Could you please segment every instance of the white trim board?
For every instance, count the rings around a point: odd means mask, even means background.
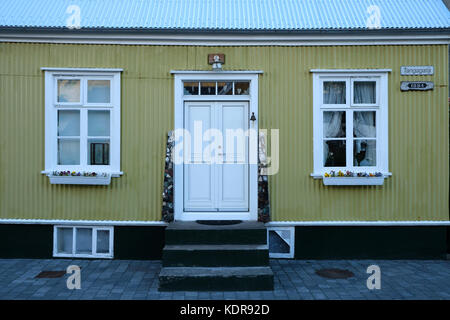
[[[117,72],[121,72],[124,70],[121,68],[69,68],[61,67],[63,68],[49,67],[41,67],[40,69],[43,71],[67,72]]]
[[[262,74],[265,72],[261,70],[253,70],[255,71],[250,70],[246,70],[238,71],[239,70],[221,71],[201,70],[171,70],[170,73],[173,74],[188,74],[199,75],[203,74],[208,75],[212,74],[217,75],[217,74],[221,75],[228,74]]]
[[[346,45],[399,45],[450,44],[450,36],[445,32],[426,34],[414,32],[400,35],[393,35],[359,34],[355,35],[343,34],[331,34],[323,33],[310,35],[294,34],[289,35],[277,34],[261,34],[257,35],[245,34],[199,34],[183,32],[174,34],[162,33],[110,33],[100,32],[88,34],[63,34],[56,32],[29,32],[0,32],[0,42],[21,42],[44,43],[102,44],[141,45],[174,45],[223,46],[323,46]]]
[[[278,226],[282,227],[295,226],[450,226],[450,221],[273,221],[265,224],[266,227]],[[161,221],[136,221],[98,220],[57,220],[35,219],[0,219],[0,224],[26,224],[49,225],[70,225],[103,226],[168,226],[169,223]]]
[[[278,226],[282,227],[286,226],[450,226],[450,221],[273,221],[265,224],[265,226],[270,227],[274,227]]]
[[[0,224],[26,224],[49,225],[60,225],[97,226],[163,226],[168,226],[168,223],[161,221],[128,221],[106,220],[58,220],[36,219],[0,219]]]
[[[311,69],[310,72],[313,73],[340,73],[348,74],[357,73],[365,73],[363,74],[370,73],[383,73],[392,72],[392,69]]]

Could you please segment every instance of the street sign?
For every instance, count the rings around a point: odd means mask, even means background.
[[[433,82],[423,81],[402,81],[401,84],[401,91],[424,91],[431,90],[435,87]]]
[[[432,66],[401,66],[401,74],[402,76],[413,75],[433,75],[434,73],[434,67]]]

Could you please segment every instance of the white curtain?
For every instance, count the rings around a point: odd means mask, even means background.
[[[343,117],[345,117],[345,113],[343,111],[339,111],[335,112],[325,111],[323,114],[324,138],[339,137],[345,137],[345,132],[342,124]]]
[[[323,114],[323,134],[324,138],[341,137],[346,137],[345,131],[342,120],[345,119],[345,111],[339,111],[335,112],[325,111]],[[329,149],[327,143],[324,143],[324,166],[328,156]]]
[[[345,104],[346,102],[346,95],[345,82],[324,82],[324,94],[323,96],[324,104]]]
[[[354,132],[354,136],[358,138],[376,138],[376,111],[370,111],[368,112],[354,112],[354,120],[353,124]],[[354,165],[357,166],[376,166],[376,140],[355,140],[354,147],[354,152],[355,156]],[[365,156],[361,160],[361,158],[365,151]],[[357,154],[361,154],[358,157]]]
[[[354,82],[354,103],[357,104],[372,104],[376,103],[375,94],[376,90],[375,85],[376,87],[376,82]]]

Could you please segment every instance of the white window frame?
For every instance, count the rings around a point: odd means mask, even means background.
[[[294,258],[295,254],[295,227],[276,227],[278,226],[270,227],[271,226],[267,227],[267,244],[269,252],[269,257],[272,258],[286,258],[290,259]],[[289,243],[286,244],[288,244],[290,249],[289,253],[280,253],[270,252],[270,248],[269,233],[271,231],[289,231],[290,233]]]
[[[366,173],[382,172],[384,178],[391,175],[388,165],[388,75],[389,69],[375,70],[323,70],[317,69],[311,71],[313,74],[313,108],[314,164],[314,170],[311,176],[315,178],[323,178],[324,174],[333,170],[336,171],[368,172]],[[376,129],[377,153],[376,166],[370,167],[359,167],[353,165],[353,111],[371,111],[376,110]],[[347,151],[346,156],[347,166],[343,167],[325,167],[323,163],[323,111],[345,111],[346,117],[346,139]],[[327,81],[346,81],[346,103],[341,105],[323,105],[323,82]],[[376,104],[353,104],[353,82],[362,80],[376,81]]]
[[[45,170],[41,172],[49,176],[55,171],[68,171],[105,173],[109,176],[116,177],[121,175],[120,164],[120,126],[121,122],[120,118],[121,112],[120,94],[121,86],[121,69],[89,69],[67,68],[63,69],[49,68],[42,68],[45,72]],[[88,110],[110,110],[110,165],[88,165],[87,152],[87,129],[88,121],[87,116]],[[80,110],[80,165],[58,165],[57,159],[58,155],[57,135],[58,119],[58,110]],[[80,103],[64,102],[66,103],[57,102],[57,79],[80,79]],[[87,80],[110,80],[110,103],[87,103]],[[81,181],[74,184],[97,184]],[[67,177],[72,179],[77,179],[77,177]]]
[[[55,225],[53,235],[53,257],[61,257],[84,258],[99,258],[112,259],[114,256],[113,248],[114,248],[114,226],[99,226],[65,225]],[[80,229],[92,229],[92,254],[76,254],[76,244],[77,230]],[[72,254],[58,252],[58,241],[57,233],[60,228],[72,228]],[[109,253],[105,254],[101,253],[96,253],[97,245],[97,232],[102,230],[109,231]]]

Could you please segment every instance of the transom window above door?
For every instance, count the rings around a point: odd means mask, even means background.
[[[250,95],[250,81],[183,81],[183,88],[184,95],[200,95],[204,96],[215,95]]]
[[[387,174],[388,170],[387,107],[387,74],[370,74],[364,73],[334,74],[330,73],[324,74],[314,74],[314,176],[322,176],[325,172],[336,171],[368,172],[367,173],[379,172]]]

